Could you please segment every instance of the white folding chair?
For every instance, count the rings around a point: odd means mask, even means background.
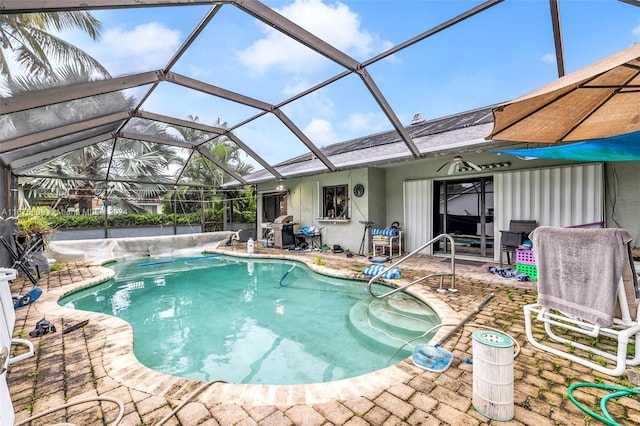
[[[588,367],[605,374],[613,376],[621,376],[628,366],[640,366],[640,329],[639,318],[638,281],[628,243],[624,243],[620,251],[624,258],[621,276],[617,278],[615,308],[612,324],[601,325],[540,302],[540,292],[537,303],[526,305],[524,309],[526,335],[529,342],[535,347]],[[576,271],[576,266],[581,264],[586,268],[594,265],[594,257],[606,252],[611,247],[601,247],[602,252],[593,252],[594,247],[586,245],[583,253],[573,252],[574,257],[570,270]],[[538,283],[550,276],[558,276],[557,268],[553,274],[546,274],[542,253],[547,248],[544,241],[536,241],[535,234],[542,228],[537,228],[533,235],[538,271]],[[557,244],[562,245],[567,232],[585,232],[579,229],[558,228],[554,231],[547,228],[546,232],[559,232]],[[588,232],[607,232],[607,228]],[[575,302],[567,302],[567,306],[576,306]],[[562,263],[562,259],[554,257],[555,261]],[[600,294],[605,297],[606,289]],[[554,265],[560,269],[564,265]],[[629,351],[629,345],[634,349]],[[552,281],[551,285],[558,284]]]

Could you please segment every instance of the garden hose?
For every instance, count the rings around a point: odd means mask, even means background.
[[[587,414],[609,425],[616,426],[623,426],[622,424],[615,421],[608,412],[606,408],[606,405],[609,400],[625,396],[634,395],[632,394],[640,395],[640,389],[634,388],[636,389],[603,384],[583,383],[577,383],[570,386],[567,391],[569,399],[580,409]],[[585,387],[597,388],[606,390],[615,391],[602,398],[600,406],[604,416],[588,409],[578,402],[573,395],[574,389]]]
[[[118,425],[124,416],[125,410],[124,404],[118,399],[106,396],[99,396],[95,397],[92,397],[75,401],[59,406],[51,408],[45,411],[41,412],[26,419],[22,420],[15,424],[15,426],[20,426],[29,423],[34,420],[59,410],[69,408],[76,405],[97,401],[105,401],[114,403],[118,405],[118,415],[111,425],[112,426]],[[59,423],[52,426],[62,426],[73,425],[69,423]]]

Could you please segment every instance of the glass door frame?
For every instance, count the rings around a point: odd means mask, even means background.
[[[452,233],[459,234],[459,230],[449,229],[449,216],[455,216],[449,212],[449,202],[454,196],[468,194],[467,190],[453,193],[449,193],[448,189],[451,185],[460,184],[470,184],[467,188],[474,188],[473,192],[477,197],[476,203],[477,207],[476,215],[472,215],[466,210],[464,210],[467,215],[477,217],[479,220],[475,226],[479,225],[479,231],[480,249],[478,255],[484,258],[493,257],[495,248],[495,239],[493,245],[488,249],[487,244],[490,240],[491,236],[487,235],[487,223],[493,222],[493,204],[488,201],[487,194],[493,194],[493,189],[487,192],[487,186],[493,187],[493,176],[482,176],[457,179],[434,180],[433,205],[434,217],[433,222],[434,236],[443,233]],[[440,243],[434,246],[434,253],[443,254],[450,254],[449,241],[445,239]],[[476,230],[473,230],[473,235],[476,236]]]

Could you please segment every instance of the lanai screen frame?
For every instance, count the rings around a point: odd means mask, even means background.
[[[207,5],[212,7],[162,69],[43,90],[1,99],[1,114],[16,114],[33,109],[142,86],[150,87],[133,108],[114,112],[80,122],[65,124],[0,142],[0,160],[2,167],[0,174],[0,199],[5,210],[13,208],[15,203],[11,196],[16,177],[29,175],[29,171],[63,154],[98,142],[123,138],[134,139],[189,149],[207,158],[239,184],[247,184],[243,178],[210,155],[202,146],[207,142],[191,143],[169,139],[160,139],[149,135],[128,133],[125,126],[133,119],[144,119],[201,130],[216,136],[226,136],[269,173],[262,181],[278,180],[289,177],[279,172],[277,164],[269,164],[252,149],[250,142],[241,140],[232,132],[270,113],[283,123],[309,150],[321,162],[324,172],[340,170],[283,111],[283,107],[311,93],[351,75],[357,76],[378,105],[413,157],[417,159],[423,156],[370,74],[367,67],[482,12],[495,6],[505,0],[489,0],[362,62],[357,61],[256,0],[199,1],[195,0],[174,1],[152,0],[141,3],[135,0],[100,0],[89,2],[62,0],[51,1],[45,0],[3,0],[1,14],[59,11],[112,9]],[[234,6],[343,67],[343,71],[316,85],[276,104],[272,104],[172,72],[172,67],[198,36],[214,19],[220,8]],[[227,127],[210,126],[143,110],[144,102],[158,85],[164,83],[174,84],[251,107],[259,112]],[[560,25],[558,0],[549,0],[559,78],[564,74],[564,58]],[[634,0],[619,0],[637,6]],[[179,185],[177,181],[164,183]]]

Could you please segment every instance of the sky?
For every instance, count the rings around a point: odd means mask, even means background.
[[[367,67],[367,71],[402,123],[408,125],[416,112],[428,120],[510,100],[558,78],[548,0],[506,0],[486,10]],[[277,104],[344,71],[339,65],[283,36],[233,5],[224,5],[171,71],[272,104]],[[355,59],[361,62],[434,28],[484,2],[459,0],[276,0],[263,3]],[[183,6],[93,11],[102,24],[101,38],[97,43],[76,31],[60,34],[96,58],[115,76],[162,69],[209,10],[209,6]],[[392,129],[391,124],[359,76],[351,75],[285,106],[283,110],[298,128],[318,147]],[[640,8],[615,0],[559,0],[566,73],[571,72],[640,41]],[[231,127],[257,114],[258,110],[163,82],[144,103],[143,110],[185,119],[194,115],[204,124],[228,123]],[[234,133],[271,164],[308,152],[307,148],[272,114],[267,114],[238,128]],[[138,98],[144,91],[137,90],[130,93]]]

